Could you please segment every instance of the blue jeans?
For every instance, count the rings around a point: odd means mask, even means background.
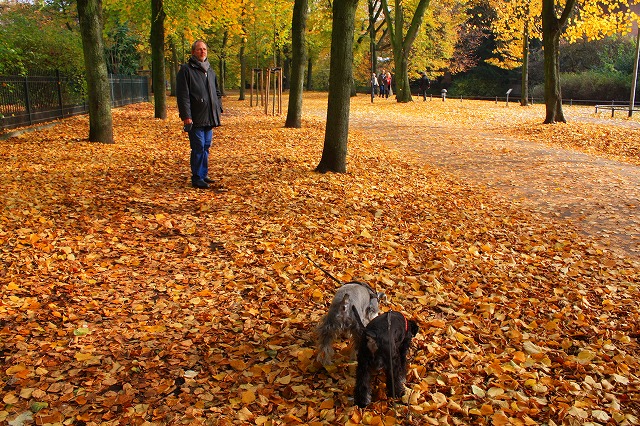
[[[209,151],[212,139],[212,127],[193,127],[191,131],[188,132],[190,143],[191,152],[190,159],[190,163],[192,175],[192,183],[203,179],[208,176],[208,165]]]

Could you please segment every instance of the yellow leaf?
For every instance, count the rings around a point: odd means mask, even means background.
[[[238,411],[236,415],[236,418],[241,421],[246,421],[250,420],[253,416],[253,413],[245,407],[244,407]]]
[[[19,399],[16,395],[11,393],[7,393],[3,398],[3,402],[6,404],[14,404],[18,403]]]
[[[74,356],[76,360],[81,361],[85,361],[90,359],[94,356],[90,353],[87,353],[77,352]]]
[[[11,367],[10,367],[6,370],[6,374],[9,375],[13,375],[22,371],[26,369],[25,365],[23,364],[18,364]]]
[[[590,350],[586,349],[580,352],[577,357],[578,363],[582,364],[586,364],[590,362],[596,357],[596,353]]]
[[[290,383],[291,381],[291,375],[287,375],[283,377],[280,377],[275,381],[281,384],[286,385]]]
[[[320,409],[330,409],[334,408],[334,403],[333,399],[327,399],[323,401],[320,406]]]
[[[256,400],[256,396],[254,392],[250,390],[246,390],[248,391],[243,392],[241,398],[242,402],[245,404],[250,404],[252,403]]]
[[[371,239],[372,237],[370,233],[369,233],[367,229],[363,229],[361,233],[360,232],[360,236],[366,238]]]

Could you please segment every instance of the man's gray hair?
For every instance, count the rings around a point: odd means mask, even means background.
[[[199,43],[203,43],[207,48],[208,50],[208,46],[207,44],[204,40],[200,39],[194,41],[191,47],[191,52],[193,53],[195,50],[197,44]]]

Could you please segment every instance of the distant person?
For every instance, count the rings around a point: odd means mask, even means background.
[[[428,89],[430,88],[430,82],[425,72],[421,72],[421,77],[419,83],[419,95],[423,96],[423,101],[426,101]]]
[[[184,130],[188,133],[191,151],[190,160],[192,187],[202,189],[209,188],[214,181],[208,177],[208,169],[209,151],[212,140],[212,129],[221,125],[219,116],[222,112],[221,93],[218,88],[217,78],[207,58],[207,44],[201,40],[197,40],[192,45],[191,56],[186,64],[182,65],[177,75],[176,93],[180,119],[184,122]]]
[[[373,101],[375,97],[379,87],[377,75],[374,73],[372,73],[371,80],[371,99],[373,103]]]
[[[382,70],[378,77],[379,93],[379,97],[384,97],[386,92],[386,72],[383,68]]]
[[[393,94],[392,91],[391,86],[392,78],[391,73],[387,71],[385,77],[385,97],[388,98],[390,94],[391,95]]]

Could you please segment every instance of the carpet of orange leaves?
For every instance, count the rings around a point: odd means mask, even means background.
[[[638,424],[640,415],[639,268],[637,261],[612,254],[563,225],[521,210],[376,142],[372,136],[354,132],[349,141],[348,174],[320,174],[313,171],[320,158],[324,133],[322,119],[306,117],[302,129],[283,129],[283,117],[266,116],[245,101],[225,100],[224,126],[215,131],[210,163],[212,177],[218,177],[226,192],[193,190],[189,185],[188,144],[173,106],[166,121],[152,119],[153,106],[143,103],[114,110],[116,145],[88,144],[88,118],[68,118],[55,126],[0,142],[0,175],[2,190],[0,225],[0,422],[22,424],[223,424],[417,424]],[[346,344],[339,344],[336,366],[325,370],[315,362],[313,328],[329,304],[336,284],[304,258],[307,254],[343,280],[361,279],[389,296],[382,310],[397,309],[416,320],[421,328],[410,353],[409,389],[402,401],[389,401],[380,390],[366,411],[352,406],[355,364],[350,361]],[[522,130],[523,137],[537,138],[551,128],[534,126]],[[482,111],[467,119],[484,120]]]

